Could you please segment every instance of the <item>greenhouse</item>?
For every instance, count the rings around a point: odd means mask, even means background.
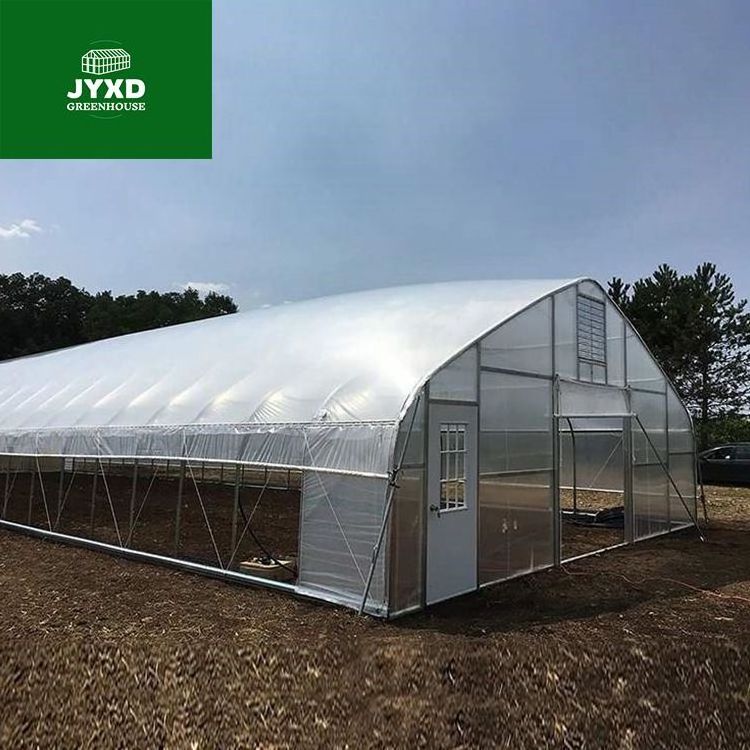
[[[381,617],[393,617],[527,573],[695,524],[696,489],[693,433],[689,413],[637,333],[595,280],[581,279],[458,282],[397,287],[310,300],[149,331],[0,363],[0,527],[239,582],[266,586],[348,606]]]
[[[123,49],[94,49],[86,52],[82,57],[82,72],[98,75],[129,69],[131,64],[130,55]]]

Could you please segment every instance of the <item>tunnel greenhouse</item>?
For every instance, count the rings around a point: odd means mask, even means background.
[[[397,287],[315,299],[138,333],[0,363],[0,527],[237,582],[265,586],[354,608],[381,617],[393,617],[580,557],[694,525],[696,490],[693,432],[689,413],[642,339],[596,281],[579,279],[457,282]]]

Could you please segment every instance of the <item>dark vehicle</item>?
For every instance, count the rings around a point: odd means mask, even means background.
[[[703,482],[709,484],[714,483],[719,484],[750,485],[750,443],[734,443],[711,449],[700,454],[699,458],[701,475]]]

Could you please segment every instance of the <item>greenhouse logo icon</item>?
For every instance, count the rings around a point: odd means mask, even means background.
[[[97,78],[76,78],[73,87],[67,94],[69,101],[66,106],[68,111],[105,112],[110,114],[92,116],[107,119],[121,116],[124,112],[141,112],[146,110],[146,103],[142,100],[146,91],[146,85],[143,80],[136,78],[112,78],[113,74],[131,69],[131,56],[125,49],[118,48],[91,48],[81,56],[81,71]]]
[[[130,69],[130,55],[123,49],[91,49],[82,56],[82,64],[81,68],[83,73],[102,74],[123,70]]]
[[[212,90],[213,0],[0,0],[0,165],[3,159],[85,158],[98,159],[211,159],[213,137]]]

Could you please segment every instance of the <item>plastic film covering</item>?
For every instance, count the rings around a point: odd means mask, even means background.
[[[477,396],[477,378],[478,356],[476,347],[472,347],[434,374],[430,381],[430,397],[434,399],[441,399],[472,402],[476,402]]]
[[[670,482],[669,488],[670,508],[670,520],[672,528],[676,528],[693,524],[693,519],[697,519],[697,502],[693,454],[670,454],[669,469],[672,477],[679,490],[679,494]]]
[[[689,415],[670,384],[667,393],[668,425],[669,449],[671,453],[680,453],[687,452],[692,453],[694,449],[692,425]]]
[[[659,464],[643,464],[633,466],[633,497],[634,519],[634,535],[636,540],[669,530],[669,510],[667,500],[667,477]]]
[[[668,489],[668,477],[646,435],[638,424],[634,423],[632,428],[633,454],[634,461],[632,486],[633,500],[634,534],[635,539],[644,538],[668,530],[670,526],[669,518],[670,508]],[[653,442],[654,437],[647,428],[649,436]],[[642,412],[642,418],[647,415]]]
[[[393,614],[421,605],[424,585],[424,576],[422,552],[424,540],[424,525],[423,520],[425,471],[424,467],[409,467],[401,472],[398,481],[398,488],[395,492],[391,523],[391,535],[390,554],[391,568],[390,572],[389,607]]]
[[[41,431],[0,431],[0,453],[110,457],[115,456],[188,458],[244,462],[274,466],[315,467],[327,470],[386,475],[390,467],[390,452],[396,429],[395,423],[317,424],[303,425],[284,424],[270,425],[247,424],[170,426],[131,428],[126,427],[65,429],[49,429]]]
[[[665,393],[652,393],[634,390],[631,394],[631,408],[639,419],[633,421],[633,509],[635,538],[642,538],[670,529],[669,479],[660,461],[666,466],[668,462],[667,447],[667,399]],[[646,376],[655,365],[647,351],[637,342],[643,355],[649,358],[648,364],[644,361],[637,365],[636,370]],[[660,381],[663,389],[667,384],[659,371],[659,380],[649,377],[648,383],[650,387],[657,387]],[[630,347],[628,353],[628,372],[631,373]]]
[[[563,377],[577,378],[576,324],[577,306],[577,299],[575,286],[558,293],[554,297],[555,333],[555,365],[556,373]]]
[[[402,466],[425,465],[425,438],[424,434],[425,424],[425,410],[426,398],[423,390],[408,411],[400,425],[394,456],[394,461],[401,461]],[[404,451],[404,441],[408,442]]]
[[[622,416],[629,414],[626,392],[622,389],[593,384],[589,384],[561,379],[559,383],[559,395],[558,412],[560,416],[582,416],[589,415],[593,416],[606,415],[613,416],[617,415]]]
[[[483,339],[481,343],[481,363],[483,367],[493,367],[548,375],[552,375],[552,300],[548,297],[504,324],[497,330]]]
[[[259,424],[395,420],[411,394],[431,375],[472,342],[525,307],[571,282],[542,280],[458,282],[397,287],[315,299],[123,336],[0,364],[0,416],[3,428],[35,430],[44,428],[241,423]]]
[[[606,307],[607,364],[607,384],[621,386],[625,386],[625,324],[622,315],[611,302],[607,300]]]
[[[631,408],[640,421],[642,429],[638,424],[634,424],[633,429],[638,437],[634,444],[634,463],[649,463],[657,461],[651,446],[641,430],[645,430],[659,457],[665,464],[667,460],[667,402],[664,394],[633,391],[631,395]]]
[[[479,453],[479,583],[487,583],[550,565],[553,560],[552,511],[552,429],[551,410],[552,382],[535,378],[483,371],[481,375]]]
[[[578,292],[593,298],[603,300],[607,298],[607,295],[599,285],[589,280],[581,280],[578,285]]]
[[[671,384],[667,384],[667,415],[669,456],[668,460],[669,470],[677,489],[669,482],[669,500],[670,522],[673,529],[692,524],[697,517],[697,501],[694,438],[690,417]]]
[[[632,327],[627,323],[626,333],[627,381],[632,388],[641,388],[661,392],[665,392],[666,382],[664,376],[653,357],[648,351]]]
[[[424,582],[423,559],[422,555],[424,539],[425,443],[425,397],[423,393],[402,422],[395,454],[397,460],[403,454],[403,467],[397,476],[391,514],[390,530],[389,611],[394,614],[421,605]],[[405,451],[402,445],[407,440]],[[411,413],[416,405],[416,413]]]
[[[383,479],[326,474],[315,471],[305,471],[303,478],[303,486],[299,550],[300,554],[297,587],[300,591],[354,608],[360,605],[384,515],[387,481]],[[384,614],[386,607],[385,569],[386,551],[382,550],[378,557],[365,611],[373,614]]]

